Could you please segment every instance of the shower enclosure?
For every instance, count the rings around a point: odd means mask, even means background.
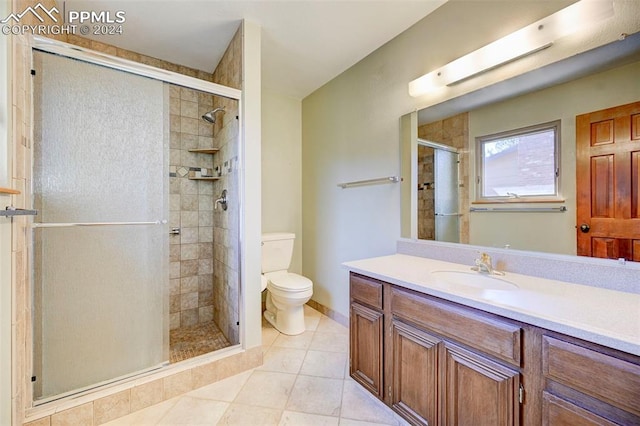
[[[238,100],[212,93],[50,53],[35,51],[33,194],[37,215],[32,226],[33,300],[33,391],[36,404],[78,393],[238,343],[239,279],[238,230],[240,209],[238,195]],[[228,209],[215,208],[224,188],[228,190]],[[210,121],[200,118],[217,108]]]
[[[171,84],[168,88],[170,112],[169,207],[170,243],[170,312],[169,316],[170,338],[170,362],[176,362],[231,345],[239,343],[238,322],[238,267],[237,246],[239,213],[237,200],[238,188],[237,180],[238,101]],[[222,205],[221,196],[226,189],[229,202]]]
[[[455,148],[425,140],[418,140],[418,177],[419,183],[418,190],[418,238],[440,241],[453,242],[459,242],[459,189],[459,154]]]

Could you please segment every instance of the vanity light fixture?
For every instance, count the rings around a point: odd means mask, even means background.
[[[613,0],[581,0],[559,11],[451,62],[409,83],[409,94],[414,97],[420,96],[441,87],[454,85],[479,74],[552,46],[554,41],[614,15]]]

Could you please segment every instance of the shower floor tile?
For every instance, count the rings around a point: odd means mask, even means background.
[[[214,322],[208,322],[189,327],[181,327],[170,331],[170,362],[175,363],[220,349],[230,346],[229,342]]]

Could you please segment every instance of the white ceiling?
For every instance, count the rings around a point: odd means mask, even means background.
[[[448,0],[265,0],[253,1],[231,0],[166,0],[162,1],[140,0],[58,0],[59,9],[82,11],[124,11],[126,17],[122,35],[91,36],[91,38],[126,49],[182,65],[209,72],[213,71],[243,19],[256,23],[262,27],[262,86],[297,98],[303,98],[350,67],[433,11]]]

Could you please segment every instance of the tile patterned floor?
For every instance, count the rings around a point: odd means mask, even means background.
[[[181,327],[170,331],[170,362],[174,363],[230,346],[230,344],[222,332],[214,322],[208,322],[189,327]]]
[[[248,371],[113,421],[106,424],[111,426],[148,425],[208,425],[347,426],[382,425],[407,425],[404,421],[348,377],[348,329],[305,305],[306,332],[297,336],[288,336],[281,334],[264,321],[262,330],[263,340],[264,363],[261,367]]]

